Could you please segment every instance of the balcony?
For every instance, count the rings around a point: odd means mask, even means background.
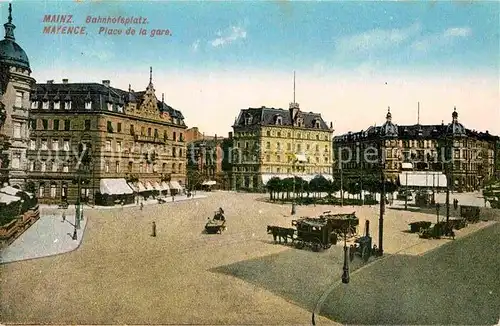
[[[134,135],[134,139],[136,142],[149,143],[165,144],[165,140],[161,139],[157,137],[140,135],[135,134],[137,135]]]

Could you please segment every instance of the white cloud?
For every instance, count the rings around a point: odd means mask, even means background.
[[[222,47],[226,45],[228,45],[240,39],[244,39],[247,37],[247,33],[245,29],[243,27],[237,26],[232,26],[229,30],[224,33],[220,32],[222,31],[217,32],[217,38],[211,41],[211,45],[214,47]]]
[[[419,24],[414,24],[406,28],[396,29],[374,29],[358,34],[346,36],[339,39],[336,44],[336,49],[337,55],[350,55],[357,54],[362,55],[367,54],[371,54],[375,52],[385,51],[391,48],[402,44],[415,37],[420,32],[421,28]]]
[[[450,28],[444,31],[443,36],[446,37],[466,37],[471,35],[472,34],[472,30],[468,27],[457,27],[453,28]]]
[[[472,30],[468,27],[452,27],[454,28],[449,28],[440,33],[436,33],[414,41],[411,45],[411,49],[416,50],[422,52],[427,52],[434,48],[448,46],[452,44],[456,39],[470,36],[472,34]]]
[[[199,39],[194,42],[193,43],[191,47],[192,47],[193,52],[197,52],[199,48],[200,41]]]

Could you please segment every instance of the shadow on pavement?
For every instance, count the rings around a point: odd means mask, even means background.
[[[375,325],[379,324],[404,325],[444,325],[449,324],[472,325],[493,325],[498,322],[500,302],[500,284],[498,278],[500,267],[500,224],[495,224],[471,236],[452,242],[421,257],[413,256],[395,255],[378,262],[351,276],[350,284],[336,288],[325,301],[321,311],[321,315],[345,324]]]
[[[229,265],[217,267],[209,271],[234,276],[271,292],[308,310],[312,311],[320,297],[329,286],[341,278],[343,263],[343,247],[338,245],[322,252],[312,252],[308,250],[302,250],[291,248],[280,253],[266,256],[250,260],[242,261]],[[357,256],[350,265],[351,272],[361,267],[364,263]]]

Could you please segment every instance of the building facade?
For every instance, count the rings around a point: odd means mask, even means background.
[[[103,192],[101,179],[125,179],[134,191],[157,190],[163,182],[171,182],[182,187],[186,179],[186,146],[184,135],[186,127],[182,113],[166,104],[162,95],[161,101],[157,99],[152,81],[152,70],[150,70],[150,80],[145,91],[122,90],[111,86],[110,81],[106,80],[101,83],[71,83],[65,78],[62,83],[49,82],[36,85],[31,97],[30,135],[27,165],[28,172],[41,202],[75,201],[80,189],[80,199],[92,202]]]
[[[291,103],[288,110],[263,107],[257,108],[242,109],[233,126],[233,147],[228,153],[228,159],[232,165],[232,176],[231,180],[233,189],[263,189],[268,180],[275,176],[282,178],[297,176],[308,180],[319,174],[331,177],[332,155],[332,125],[328,126],[319,113],[301,111],[298,103]]]
[[[470,191],[479,189],[497,173],[496,163],[498,152],[496,148],[499,138],[490,134],[467,129],[458,121],[458,114],[455,109],[452,114],[452,119],[449,124],[431,125],[417,125],[398,126],[392,122],[392,115],[389,110],[386,116],[386,122],[380,127],[373,126],[364,131],[336,136],[333,141],[334,155],[334,171],[336,175],[342,172],[345,178],[358,178],[364,175],[377,174],[381,166],[378,160],[378,151],[383,154],[384,162],[383,167],[385,176],[389,180],[403,185],[405,181],[400,179],[401,171],[410,169],[414,171],[445,174],[449,176],[451,189],[459,191]],[[391,139],[382,139],[381,134],[390,134]],[[429,182],[429,188],[437,186]]]
[[[188,174],[192,176],[193,185],[195,188],[204,185],[208,185],[215,189],[228,189],[230,184],[229,181],[229,171],[223,169],[224,153],[224,145],[227,139],[216,136],[196,137],[192,137],[196,140],[189,141],[188,146],[187,154]]]
[[[28,143],[28,125],[30,102],[30,93],[35,81],[31,76],[31,71],[29,61],[27,56],[23,49],[15,42],[14,30],[15,26],[12,22],[12,5],[9,3],[9,14],[7,22],[4,24],[5,32],[5,37],[0,43],[0,162],[0,178],[1,183],[7,181],[12,185],[17,185],[21,187],[25,184],[26,178],[26,154]]]

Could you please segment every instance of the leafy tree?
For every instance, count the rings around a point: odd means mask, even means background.
[[[281,179],[277,177],[273,177],[267,182],[266,186],[270,194],[270,199],[272,200],[276,200],[277,198],[277,196],[282,188],[282,183]]]

